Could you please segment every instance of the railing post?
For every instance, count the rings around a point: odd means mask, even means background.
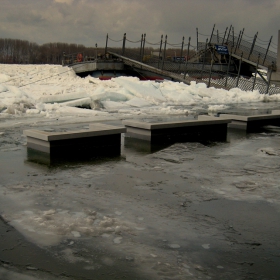
[[[139,61],[143,62],[142,61],[142,51],[143,37],[143,33],[141,36],[140,52],[140,56]]]
[[[223,46],[225,38],[228,28],[229,27],[226,27],[225,33],[223,39],[222,44]]]
[[[242,62],[243,53],[242,51],[239,64],[238,73],[236,84],[236,87],[238,87],[240,75],[241,66]]]
[[[214,24],[210,38],[209,43],[210,45],[212,38],[215,27],[215,24]]]
[[[232,52],[232,48],[231,47],[231,52],[229,58],[227,70],[226,78],[225,85],[225,89],[227,86],[228,78],[230,65],[231,61]]]
[[[189,37],[188,46],[187,55],[185,64],[184,79],[186,78],[187,67],[189,56],[189,51],[190,45],[191,37]]]
[[[231,31],[232,25],[230,25],[230,29],[229,30],[227,39],[226,43],[228,43],[229,38]]]
[[[232,44],[234,48],[234,27],[232,27]]]
[[[122,53],[123,56],[125,52],[126,35],[126,33],[124,33],[123,40]]]
[[[96,47],[95,51],[96,55],[95,59],[97,60],[97,48],[98,46],[96,42],[95,47]]]
[[[271,36],[268,46],[266,52],[263,62],[263,65],[266,59],[269,48],[272,40],[273,36]]]
[[[197,53],[199,51],[198,48],[198,28],[196,28],[197,40]]]
[[[260,53],[258,55],[258,59],[256,67],[255,75],[253,84],[252,89],[253,92],[255,86],[257,74],[258,66],[259,65]]]
[[[161,67],[163,71],[165,56],[166,50],[167,40],[167,36],[166,34],[165,39],[164,50],[162,60],[162,67]]]
[[[268,94],[270,85],[271,78],[274,67],[274,62],[272,62],[271,68],[270,72],[268,76],[268,81],[267,85],[266,94]]]
[[[64,51],[62,57],[62,66],[64,66],[66,62],[66,58],[65,60],[66,55]]]
[[[217,29],[217,42],[219,45],[219,33]]]
[[[207,37],[206,41],[204,53],[203,59],[203,63],[201,73],[201,79],[203,74],[205,61],[207,47],[208,43],[208,39]]]
[[[213,63],[213,58],[211,58],[211,65],[210,70],[208,84],[207,86],[209,89],[210,85],[212,73]]]
[[[236,45],[234,53],[236,53],[237,47],[238,47],[241,34],[241,30],[239,33],[239,34]]]
[[[239,42],[238,47],[239,48],[242,40],[245,28],[243,28]]]
[[[248,60],[249,60],[254,48],[258,33],[259,32],[257,32],[254,37],[254,38],[251,48],[248,58]]]
[[[184,41],[184,37],[183,35],[181,49],[180,56],[179,69],[178,68],[179,72],[181,68],[181,61],[183,54]]]
[[[108,34],[107,32],[106,40],[105,53],[105,59],[106,57],[108,44]]]
[[[143,48],[142,53],[142,61],[143,63],[144,54],[145,42],[146,34],[144,34],[143,41],[143,45],[142,50]]]
[[[160,66],[159,67],[160,61],[160,59],[162,59],[161,53],[162,49],[163,37],[163,35],[161,35],[160,47],[159,51],[158,64],[158,70]]]

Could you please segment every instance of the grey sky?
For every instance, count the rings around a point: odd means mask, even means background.
[[[221,33],[232,24],[237,34],[244,27],[246,36],[253,36],[258,30],[260,39],[266,41],[272,36],[275,45],[277,41],[278,31],[280,27],[280,0],[274,0],[153,0],[23,0],[1,0],[0,19],[0,38],[14,38],[26,40],[40,44],[51,42],[60,42],[84,44],[86,46],[94,46],[96,42],[100,46],[104,46],[107,32],[112,39],[122,39],[123,33],[127,32],[127,38],[133,41],[139,40],[142,33],[146,33],[148,42],[159,42],[161,34],[168,35],[168,42],[175,44],[181,42],[183,36],[192,38],[192,44],[196,45],[196,27],[200,33],[210,35],[214,24]],[[201,35],[200,40],[205,41],[207,37]],[[274,44],[271,50],[277,51]]]

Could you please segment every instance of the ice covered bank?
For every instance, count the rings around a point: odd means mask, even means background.
[[[121,77],[103,81],[93,77],[79,78],[71,69],[56,65],[1,65],[0,80],[0,117],[15,116],[28,116],[53,118],[64,117],[85,117],[106,118],[114,117],[123,118],[145,115],[177,115],[195,112],[202,109],[211,112],[224,109],[235,104],[245,104],[269,102],[276,102],[280,100],[280,95],[263,95],[257,91],[242,91],[236,88],[228,91],[223,89],[207,88],[203,83],[187,85],[182,83],[167,81],[160,83],[153,81],[140,81],[134,77]]]

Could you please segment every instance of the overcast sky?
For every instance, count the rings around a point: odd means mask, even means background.
[[[128,40],[135,41],[140,39],[142,33],[146,33],[148,42],[159,42],[161,34],[168,35],[168,42],[174,44],[181,42],[183,36],[192,38],[192,44],[196,46],[196,27],[201,34],[210,35],[214,24],[216,24],[215,35],[217,30],[221,33],[232,24],[236,33],[245,27],[245,34],[252,37],[258,31],[260,40],[267,41],[273,36],[274,50],[275,52],[278,39],[278,30],[280,30],[280,0],[274,0],[0,0],[1,4],[0,15],[0,38],[13,38],[26,40],[40,44],[51,42],[61,42],[82,44],[86,46],[94,46],[97,42],[98,46],[105,46],[106,36],[108,32],[111,39],[120,40],[126,31]],[[205,41],[207,37],[200,34],[199,41]],[[114,43],[109,41],[109,45]]]

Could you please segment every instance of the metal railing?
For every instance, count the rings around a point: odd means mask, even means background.
[[[142,34],[138,40],[128,38],[125,32],[122,39],[114,40],[107,35],[104,59],[109,59],[108,53],[112,54],[122,60],[136,71],[146,70],[166,76],[178,81],[184,82],[188,84],[192,81],[205,83],[209,87],[223,88],[225,89],[238,88],[248,91],[257,90],[263,94],[280,94],[280,87],[271,83],[269,77],[274,68],[273,64],[276,60],[276,53],[269,50],[271,39],[268,43],[267,49],[256,45],[257,39],[257,34],[252,37],[252,42],[248,42],[242,38],[243,33],[239,32],[239,37],[230,32],[222,37],[212,32],[211,37],[204,42],[200,43],[197,40],[197,45],[195,48],[191,43],[191,37],[186,43],[184,36],[181,42],[173,43],[169,42],[167,36],[161,35],[160,40],[155,42],[148,40],[146,34]],[[252,77],[245,77],[240,74],[241,62],[248,59],[256,68],[260,65],[267,67],[268,77],[262,74],[262,78],[253,73]],[[214,63],[214,55],[213,48],[214,44],[227,45],[230,53],[226,62]],[[64,55],[64,63],[69,64],[81,62],[77,54]],[[168,48],[176,49],[175,56],[168,55]],[[82,62],[97,58],[88,58],[82,53]],[[239,56],[239,60],[232,60],[232,54]],[[109,47],[111,42],[118,47]]]

